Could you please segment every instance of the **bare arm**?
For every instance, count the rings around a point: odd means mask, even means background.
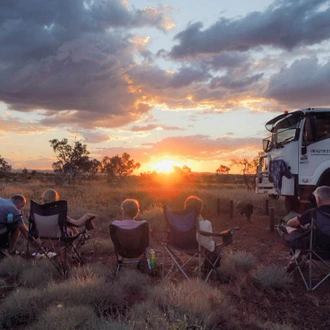
[[[76,219],[69,218],[68,221],[69,222],[76,226],[81,227],[79,226],[84,226],[86,221],[93,217],[95,218],[99,216],[98,215],[91,213],[86,213],[86,214],[81,217],[82,218]]]
[[[300,227],[300,223],[297,217],[294,217],[294,218],[290,220],[287,222],[287,226],[294,228],[296,228]]]

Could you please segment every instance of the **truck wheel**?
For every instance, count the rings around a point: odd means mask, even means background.
[[[285,196],[285,204],[286,210],[288,213],[291,212],[297,212],[297,214],[300,210],[300,202],[296,196]]]

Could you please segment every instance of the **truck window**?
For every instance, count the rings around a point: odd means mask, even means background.
[[[328,113],[316,113],[306,118],[303,135],[304,137],[304,144],[306,145],[330,138],[330,114]]]

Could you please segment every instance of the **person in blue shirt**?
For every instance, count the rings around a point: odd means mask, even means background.
[[[9,199],[0,198],[0,247],[3,249],[8,249],[8,254],[17,254],[17,251],[15,249],[15,245],[20,234],[21,233],[28,240],[28,229],[23,220],[22,216],[21,211],[26,204],[26,197],[18,193]]]

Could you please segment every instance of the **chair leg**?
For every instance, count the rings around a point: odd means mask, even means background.
[[[119,273],[121,265],[119,263],[117,266],[116,273],[116,277],[120,276],[119,275]]]

